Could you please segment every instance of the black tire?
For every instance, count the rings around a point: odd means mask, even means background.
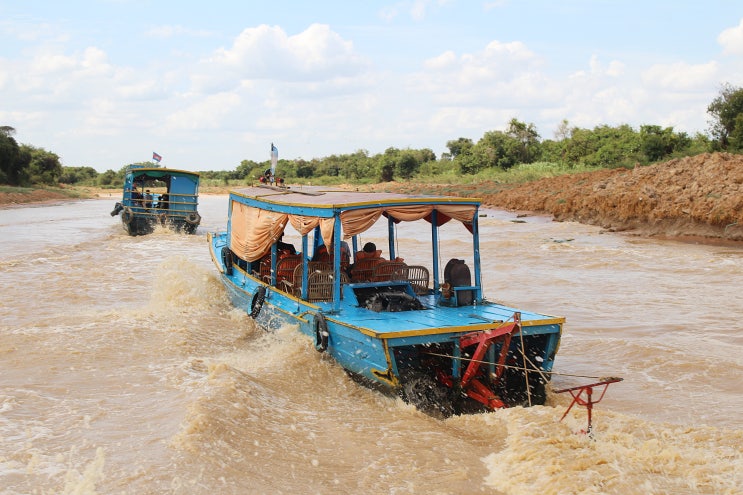
[[[315,347],[317,351],[321,352],[325,352],[328,347],[329,336],[326,319],[322,313],[317,313],[314,320],[315,338]]]
[[[250,315],[253,319],[257,318],[261,310],[265,300],[266,294],[266,288],[261,285],[253,296],[251,302],[251,308]]]
[[[431,416],[448,418],[456,413],[452,400],[450,390],[444,386],[439,384],[433,377],[421,372],[410,371],[404,374],[401,378],[400,396],[406,402],[413,405],[419,410]]]
[[[188,214],[186,218],[186,222],[190,224],[195,226],[200,224],[201,218],[198,212],[192,212]]]
[[[126,206],[121,213],[121,218],[123,223],[127,224],[131,223],[134,217],[133,211],[132,211],[130,207]]]
[[[224,271],[225,275],[230,276],[233,274],[233,264],[232,253],[230,249],[226,246],[221,249],[221,256],[224,267]]]

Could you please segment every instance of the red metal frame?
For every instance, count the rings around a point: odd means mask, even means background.
[[[593,405],[600,402],[603,398],[610,384],[622,381],[622,378],[614,377],[610,377],[598,382],[586,385],[577,386],[554,391],[556,393],[560,393],[569,392],[573,398],[573,400],[559,421],[564,419],[575,404],[586,407],[587,411],[587,420],[588,422],[587,429],[580,432],[586,434],[590,434],[592,430],[592,413]],[[604,386],[597,401],[593,399],[593,387]],[[586,398],[584,399],[581,397],[585,392]]]
[[[477,344],[477,348],[470,359],[467,367],[459,383],[463,391],[471,398],[481,403],[492,410],[506,407],[505,403],[487,386],[477,378],[483,358],[492,344],[502,343],[500,354],[498,358],[495,374],[496,380],[500,379],[505,369],[504,365],[512,337],[516,332],[521,330],[521,313],[515,312],[513,318],[513,322],[489,330],[469,333],[460,337],[459,341],[460,349]],[[454,386],[454,381],[452,377],[439,373],[438,379],[450,388]]]

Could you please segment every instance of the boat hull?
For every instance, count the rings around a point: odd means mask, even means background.
[[[455,413],[483,410],[482,403],[470,400],[456,385],[442,386],[450,375],[461,378],[464,366],[457,343],[467,334],[483,334],[503,324],[516,313],[524,321],[508,343],[494,340],[487,356],[491,363],[477,371],[479,380],[489,381],[488,368],[494,373],[496,356],[502,355],[506,371],[499,379],[500,387],[499,394],[503,406],[540,404],[545,400],[545,389],[559,344],[564,319],[531,313],[519,313],[516,309],[488,302],[465,308],[443,304],[439,295],[420,296],[424,309],[414,311],[378,312],[359,302],[357,294],[380,289],[379,283],[344,284],[340,311],[327,302],[310,303],[270,285],[245,269],[226,260],[222,253],[227,249],[227,236],[225,232],[208,234],[211,255],[233,305],[251,315],[258,324],[270,331],[285,325],[292,325],[312,340],[316,349],[329,355],[348,372],[374,388],[410,399],[412,394],[425,395],[423,402],[418,398],[416,405],[431,413],[447,415]],[[506,362],[514,364],[523,354],[531,361],[532,372],[525,375],[522,360],[511,368],[523,370],[512,372]]]
[[[163,213],[133,213],[131,216],[123,215],[121,219],[123,228],[130,236],[135,236],[151,234],[158,227],[164,227],[179,232],[190,234],[194,234],[200,223],[200,217],[195,217],[188,219],[182,215],[174,216]]]
[[[151,234],[158,225],[185,233],[194,234],[202,219],[197,211],[198,201],[199,174],[194,172],[137,165],[130,165],[125,172],[122,201],[115,203],[111,216],[120,215],[123,228],[130,235],[135,236]]]

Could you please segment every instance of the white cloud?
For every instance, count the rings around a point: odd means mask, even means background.
[[[540,59],[521,42],[515,42],[503,43],[499,41],[492,41],[480,52],[463,54],[459,57],[452,51],[447,51],[438,56],[424,61],[423,68],[438,72],[446,71],[439,83],[445,86],[451,86],[455,80],[460,85],[460,89],[464,89],[463,87],[508,80],[534,69],[541,63]],[[441,74],[436,74],[432,77],[441,78]]]
[[[234,93],[219,93],[200,99],[182,110],[177,111],[167,116],[166,121],[167,130],[191,130],[216,129],[222,124],[225,117],[236,110],[240,103],[240,97]]]
[[[361,60],[354,52],[352,43],[344,40],[326,25],[314,24],[301,33],[289,37],[282,28],[264,25],[254,28],[245,29],[235,40],[231,49],[218,49],[211,60],[215,65],[240,68],[245,78],[257,78],[280,79],[300,77],[306,79],[324,78],[328,72],[349,74],[355,72],[361,64]]]
[[[646,70],[642,75],[642,79],[644,84],[662,89],[674,91],[692,91],[708,87],[717,81],[719,70],[717,62],[713,61],[703,64],[690,64],[683,62],[679,62],[671,64],[661,64],[655,65]]]
[[[743,19],[741,19],[740,23],[736,26],[725,30],[718,36],[717,41],[723,48],[723,53],[733,55],[743,55]]]
[[[455,52],[451,50],[448,50],[440,55],[424,61],[424,68],[432,70],[445,70],[449,68],[453,68],[457,62],[457,58]]]
[[[181,36],[201,38],[213,37],[216,33],[206,30],[193,29],[178,25],[161,25],[159,26],[154,26],[145,32],[145,36],[156,38],[171,38]]]

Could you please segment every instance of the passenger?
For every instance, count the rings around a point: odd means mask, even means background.
[[[169,209],[169,195],[168,193],[164,193],[160,195],[159,203],[158,205],[159,209]]]
[[[136,185],[133,185],[131,191],[131,198],[133,206],[141,206],[142,202],[142,195],[138,190]]]
[[[287,243],[283,241],[283,231],[277,241],[277,249],[279,252],[284,251],[288,252],[288,254],[293,255],[298,254],[293,244]]]
[[[152,207],[152,203],[153,197],[149,189],[148,188],[145,192],[144,199],[144,207],[148,209]]]
[[[332,261],[333,257],[328,251],[327,247],[324,245],[320,245],[316,250],[313,256],[312,261],[328,262]],[[344,270],[349,266],[351,253],[349,245],[346,241],[341,241],[341,265]]]
[[[329,261],[330,257],[326,245],[321,245],[316,249],[314,253],[311,261],[322,261],[324,262]]]
[[[362,251],[356,253],[356,260],[357,262],[362,259],[381,258],[381,250],[377,250],[376,245],[372,242],[367,242],[363,247]]]
[[[355,262],[354,264],[349,266],[348,273],[351,279],[355,281],[368,281],[371,271],[371,267],[375,264],[359,264],[360,261],[365,260],[379,261],[380,262],[384,260],[381,256],[381,250],[376,250],[376,245],[372,242],[367,242],[364,246],[362,250],[356,253]]]

